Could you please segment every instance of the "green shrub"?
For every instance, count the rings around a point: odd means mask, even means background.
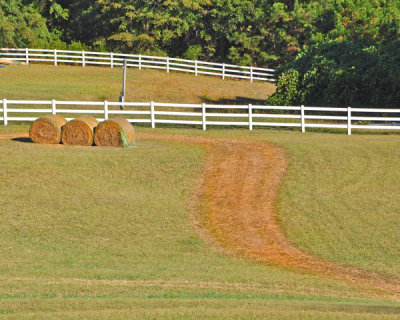
[[[202,54],[202,46],[200,45],[192,45],[188,47],[188,49],[184,52],[183,57],[183,58],[193,60],[197,60]]]
[[[289,63],[278,71],[277,88],[276,93],[268,99],[268,103],[291,104],[322,105],[350,106],[374,106],[393,107],[400,106],[400,41],[383,44],[376,44],[363,40],[354,42],[342,41],[344,42],[333,41],[309,47],[303,52],[299,54],[293,62]]]
[[[300,103],[300,100],[298,96],[299,88],[299,72],[294,69],[290,69],[286,72],[281,74],[278,80],[277,85],[276,93],[269,99],[269,103],[275,105],[296,105]]]

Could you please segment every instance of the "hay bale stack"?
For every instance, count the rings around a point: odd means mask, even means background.
[[[30,138],[34,143],[47,144],[59,144],[61,140],[61,136],[62,128],[66,121],[64,118],[58,115],[54,115],[50,114],[39,118],[33,122],[30,128],[29,133]]]
[[[133,126],[126,119],[120,118],[114,118],[100,123],[95,132],[94,142],[98,146],[106,146],[110,147],[125,146],[129,146],[134,144],[135,139]]]
[[[94,131],[97,126],[99,122],[95,118],[91,117],[80,117],[67,122],[64,126],[62,130],[62,134],[61,139],[62,143],[66,145],[87,146],[93,145],[94,139]]]

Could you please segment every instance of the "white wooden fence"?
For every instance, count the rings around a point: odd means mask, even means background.
[[[94,115],[101,121],[113,116],[122,116],[126,118],[132,123],[149,123],[153,129],[159,124],[199,125],[204,131],[209,126],[243,126],[251,130],[255,127],[299,127],[303,133],[308,128],[337,128],[346,129],[349,136],[353,129],[375,129],[400,130],[400,109],[340,108],[296,106],[231,105],[191,104],[184,104],[149,102],[123,102],[124,110],[120,110],[121,102],[58,101],[54,100],[40,101],[12,100],[2,99],[0,103],[0,120],[6,125],[11,121],[33,121],[43,114],[63,114],[69,120],[77,116],[86,115]]]
[[[141,69],[162,69],[168,72],[173,71],[192,73],[196,75],[202,74],[222,77],[222,79],[229,78],[249,79],[251,82],[255,80],[274,82],[274,74],[275,70],[255,67],[233,65],[231,64],[206,62],[198,60],[192,60],[164,57],[115,53],[110,53],[79,51],[36,49],[20,48],[22,49],[0,48],[0,59],[3,58],[15,61],[25,62],[27,64],[34,62],[50,63],[56,66],[61,63],[72,64],[77,64],[83,67],[90,65],[97,65],[113,67],[122,66],[125,59],[128,67],[135,67]]]

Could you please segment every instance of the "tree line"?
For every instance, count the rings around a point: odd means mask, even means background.
[[[247,65],[276,67],[293,60],[304,48],[331,40],[344,41],[354,41],[360,39],[381,43],[400,39],[400,0],[331,0],[313,1],[287,0],[281,1],[261,0],[73,0],[9,0],[0,2],[0,47],[80,48],[148,54],[166,55],[191,59],[201,59]]]
[[[280,1],[264,0],[31,0],[0,0],[0,47],[27,47],[106,51],[179,57],[231,63],[242,65],[264,66],[278,68],[276,93],[266,101],[271,104],[348,105],[399,107],[400,95],[400,6],[400,0],[286,0]]]

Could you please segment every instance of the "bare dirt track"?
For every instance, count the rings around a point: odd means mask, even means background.
[[[174,135],[154,135],[142,134],[139,138],[193,143],[205,146],[207,153],[207,162],[201,189],[201,203],[205,216],[202,222],[211,236],[221,245],[235,255],[241,255],[259,261],[281,266],[300,271],[327,275],[337,279],[349,281],[356,285],[366,286],[372,291],[389,293],[398,299],[400,298],[400,280],[344,266],[317,258],[301,251],[291,244],[278,224],[277,217],[276,199],[288,164],[288,160],[285,151],[273,145],[261,142]]]
[[[350,282],[356,286],[362,286],[373,294],[389,296],[400,301],[400,280],[369,272],[364,271],[323,260],[301,251],[291,244],[281,229],[277,220],[277,214],[276,201],[288,163],[285,151],[273,145],[262,142],[226,139],[219,139],[195,136],[140,134],[138,139],[158,140],[189,143],[203,146],[206,151],[206,167],[202,179],[198,198],[201,202],[197,207],[202,209],[202,217],[200,222],[209,237],[219,246],[223,247],[230,254],[288,268],[293,271],[315,273]],[[14,135],[1,136],[9,139],[24,136],[20,134]]]
[[[0,134],[0,139],[5,139],[22,138],[26,138],[30,136],[27,134],[22,133],[18,134],[14,134],[16,133],[12,134]]]

